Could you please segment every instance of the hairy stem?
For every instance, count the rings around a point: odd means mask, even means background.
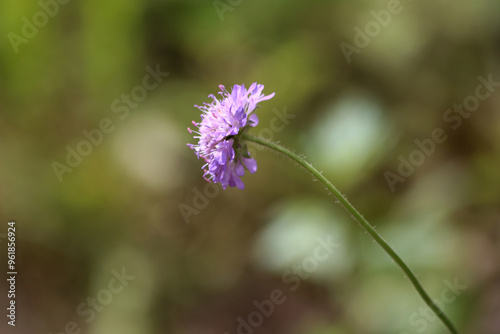
[[[395,262],[403,271],[426,304],[430,307],[452,334],[459,334],[454,326],[444,313],[432,300],[424,289],[419,281],[409,267],[368,222],[353,206],[335,187],[335,186],[308,162],[293,152],[281,146],[269,141],[243,133],[242,138],[278,152],[296,162],[309,172],[329,189],[341,204],[352,216],[370,235]]]

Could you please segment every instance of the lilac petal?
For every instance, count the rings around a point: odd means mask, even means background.
[[[239,127],[243,127],[247,124],[246,123],[247,116],[243,107],[240,107],[235,113],[235,120],[239,123],[238,125]]]
[[[257,163],[255,159],[251,158],[242,158],[242,161],[245,166],[249,172],[253,174],[254,173],[257,171]]]
[[[226,165],[224,168],[224,169],[219,180],[218,180],[221,184],[223,187],[223,189],[226,189],[227,185],[230,185],[230,180],[231,176],[230,174],[229,167]]]
[[[216,149],[213,153],[214,159],[220,164],[225,164],[228,160],[231,161],[234,159],[234,155],[235,155],[234,149],[232,146],[234,141],[231,139],[227,141],[225,140],[216,145]]]
[[[248,89],[248,92],[252,92],[256,87],[257,86],[257,82],[253,82],[255,83],[252,83]]]
[[[264,96],[263,97],[259,99],[259,102],[271,99],[272,98],[275,96],[275,92],[271,93],[270,95]]]
[[[234,85],[232,91],[231,97],[233,101],[237,101],[240,90],[245,90],[244,85],[240,86],[241,85]]]
[[[238,176],[243,176],[245,174],[244,167],[241,163],[238,163],[235,168],[235,174]]]
[[[239,127],[235,126],[234,126],[232,127],[231,127],[227,133],[228,137],[230,135],[237,135],[239,131]]]
[[[257,102],[253,101],[255,100],[250,100],[248,103],[248,112],[249,114],[253,112],[255,109],[257,105]]]
[[[251,91],[249,91],[250,96],[251,94],[250,98],[258,98],[261,94],[264,88],[264,85],[260,84],[259,84]]]
[[[244,169],[240,162],[234,163],[234,162],[226,165],[223,180],[222,178],[221,183],[227,184],[231,187],[237,187],[240,189],[244,189],[244,185],[239,176],[245,175],[244,174]]]
[[[254,127],[259,124],[259,119],[257,115],[253,113],[249,116],[250,126]]]
[[[243,181],[241,181],[241,179],[237,177],[235,177],[235,182],[238,189],[243,190],[245,187]]]
[[[244,189],[244,184],[242,180],[237,176],[236,175],[232,175],[229,181],[229,185],[232,187],[236,186],[239,189]]]
[[[228,153],[227,150],[223,149],[220,151],[219,162],[220,163],[222,164],[226,162],[228,157]]]

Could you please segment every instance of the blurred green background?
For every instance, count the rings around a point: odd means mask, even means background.
[[[263,83],[266,94],[277,92],[273,99],[260,104],[260,124],[251,133],[273,139],[303,154],[330,178],[408,263],[434,298],[445,301],[445,311],[463,333],[500,334],[500,98],[497,85],[467,118],[446,111],[475,94],[481,78],[500,81],[500,7],[498,1],[402,1],[390,18],[384,15],[393,1],[260,1],[116,0],[98,1],[5,1],[0,2],[0,162],[0,238],[3,260],[5,264],[7,221],[17,221],[17,327],[11,328],[2,313],[0,333],[90,333],[94,334],[205,333],[308,333],[446,333],[444,327],[423,309],[424,305],[403,274],[320,185],[298,167],[271,152],[252,148],[259,165],[258,173],[244,176],[246,190],[208,188],[200,169],[202,165],[185,143],[195,141],[186,129],[192,120],[199,121],[199,111],[192,106],[209,100],[206,95],[218,92],[218,85]],[[442,128],[446,138],[391,190],[385,172],[397,173],[401,159],[418,158],[416,140],[430,139],[435,128]],[[319,239],[329,237],[340,246],[306,275],[294,292],[284,277],[314,254]],[[255,304],[268,300],[275,289],[283,290],[285,301],[260,320]],[[0,303],[5,313],[7,284],[2,279]],[[123,270],[133,278],[120,285],[114,277]],[[341,42],[357,48],[346,60]],[[156,82],[148,74],[156,70],[164,72]],[[455,282],[466,288],[454,292],[447,287]],[[67,159],[72,149],[85,153]],[[259,325],[241,327],[241,320]],[[370,29],[365,38],[358,33]],[[456,117],[452,123],[443,116]]]

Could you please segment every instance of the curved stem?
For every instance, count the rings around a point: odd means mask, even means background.
[[[308,162],[293,152],[281,146],[266,140],[243,133],[242,138],[255,143],[276,151],[286,156],[296,162],[303,167],[330,190],[341,204],[352,216],[371,236],[396,263],[403,271],[410,280],[414,287],[425,302],[441,320],[451,333],[458,334],[452,323],[443,312],[432,300],[422,286],[414,274],[404,261],[399,256],[375,230],[369,223],[352,205],[332,184],[328,179],[327,179]]]

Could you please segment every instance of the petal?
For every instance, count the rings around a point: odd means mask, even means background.
[[[248,106],[247,110],[249,114],[253,112],[255,109],[257,105],[257,102],[253,101],[255,100],[251,100],[248,102]]]
[[[255,98],[260,96],[264,88],[264,85],[260,84],[259,84],[251,91],[249,91],[250,95],[251,98]]]
[[[250,126],[255,127],[257,124],[258,126],[259,121],[258,116],[254,113],[253,113],[249,116]]]
[[[243,127],[246,125],[247,119],[247,115],[243,107],[240,107],[235,113],[235,118],[234,118],[239,127]]]
[[[230,182],[231,177],[231,173],[227,165],[223,168],[223,172],[222,172],[219,180],[225,190],[225,186],[227,186]]]
[[[236,167],[235,168],[235,175],[239,176],[243,176],[245,173],[244,167],[241,163],[237,163]]]
[[[253,82],[255,83],[252,83],[250,87],[248,88],[248,92],[250,92],[250,93],[254,91],[254,90],[257,86],[257,82]]]
[[[244,90],[244,85],[240,86],[241,85],[234,85],[231,94],[231,99],[232,97],[233,101],[237,101],[240,90]]]
[[[258,101],[260,102],[263,101],[268,100],[274,97],[275,96],[275,92],[272,93],[266,96],[261,97]]]
[[[227,136],[232,135],[237,135],[239,131],[239,127],[235,126],[231,127],[227,132]]]
[[[232,187],[236,186],[236,187],[240,189],[244,189],[244,184],[243,182],[238,176],[234,175],[230,178],[229,185]]]
[[[235,118],[238,119],[242,119],[245,115],[245,111],[243,107],[241,105],[239,108],[238,107],[234,113]]]
[[[242,161],[245,166],[249,172],[253,174],[254,173],[257,171],[257,163],[255,159],[251,158],[242,158]]]
[[[242,180],[241,182],[241,179],[237,177],[236,176],[235,180],[237,188],[243,190],[244,188],[244,184]]]
[[[228,157],[228,153],[226,149],[221,149],[219,152],[219,158],[218,162],[222,164],[226,162]]]

